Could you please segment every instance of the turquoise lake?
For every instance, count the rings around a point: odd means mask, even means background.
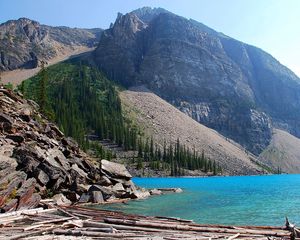
[[[184,193],[174,194],[169,194],[158,196],[153,196],[145,200],[138,200],[130,201],[125,204],[115,204],[104,207],[110,209],[131,213],[153,216],[162,216],[177,217],[194,220],[199,223],[222,224],[247,225],[275,225],[282,226],[285,222],[285,216],[288,216],[291,222],[300,225],[300,175],[273,175],[271,176],[252,176],[230,177],[190,178],[135,178],[134,182],[139,186],[147,188],[179,187],[183,189]]]

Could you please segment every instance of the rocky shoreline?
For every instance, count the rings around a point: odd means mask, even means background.
[[[47,120],[38,112],[36,102],[25,100],[20,96],[7,89],[1,88],[0,93],[0,209],[1,213],[32,208],[42,205],[43,199],[51,198],[55,205],[65,205],[95,203],[99,204],[134,199],[143,199],[153,195],[158,195],[165,191],[161,189],[147,190],[136,186],[132,181],[132,177],[124,165],[104,160],[97,160],[84,153],[72,139],[64,136],[57,126]],[[181,192],[177,189],[167,189],[167,192]]]

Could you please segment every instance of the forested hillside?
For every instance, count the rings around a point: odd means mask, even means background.
[[[187,146],[180,144],[179,138],[176,144],[160,145],[154,143],[152,136],[145,136],[131,120],[122,115],[121,101],[118,95],[118,90],[122,87],[117,87],[116,84],[109,80],[97,69],[92,67],[78,59],[74,59],[48,68],[43,68],[38,75],[23,82],[19,88],[26,98],[32,99],[38,103],[40,107],[40,111],[49,118],[57,123],[60,128],[66,135],[74,138],[85,150],[92,149],[98,157],[111,159],[114,153],[102,147],[98,140],[106,140],[117,145],[125,151],[133,150],[134,154],[132,163],[138,171],[146,167],[159,171],[164,171],[171,175],[185,175],[185,169],[196,170],[200,170],[214,174],[221,173],[221,168],[215,162],[205,158],[204,153],[185,147]],[[89,141],[92,138],[98,141]]]

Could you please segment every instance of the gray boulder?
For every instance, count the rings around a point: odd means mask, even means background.
[[[101,170],[103,171],[110,176],[114,178],[124,178],[129,180],[133,177],[131,175],[125,167],[124,165],[117,163],[112,162],[105,160],[101,160]]]

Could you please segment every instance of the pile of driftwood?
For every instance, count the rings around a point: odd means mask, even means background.
[[[209,225],[197,224],[192,221],[177,218],[159,217],[150,217],[126,214],[119,212],[96,209],[91,209],[73,206],[71,207],[57,207],[50,209],[36,209],[20,211],[10,213],[0,214],[0,239],[5,239],[9,240],[16,239],[116,239],[165,239],[169,240],[178,239],[230,239],[297,239],[299,232],[295,227],[287,222],[287,226],[283,227],[257,226],[247,226],[241,227],[217,225]]]

